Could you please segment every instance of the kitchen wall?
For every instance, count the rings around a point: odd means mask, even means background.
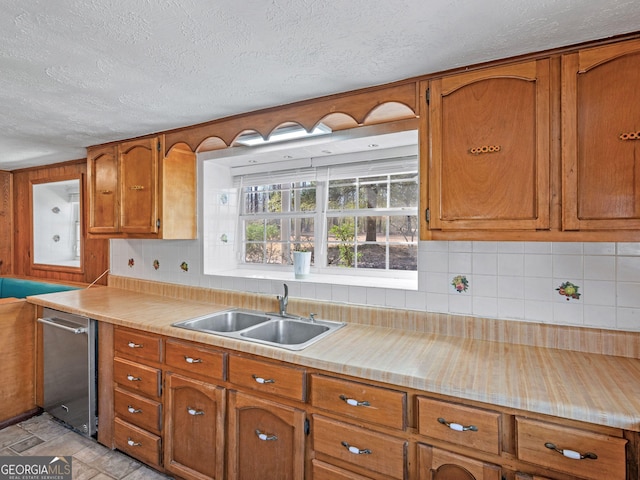
[[[419,243],[419,278],[417,290],[335,285],[305,281],[287,280],[290,296],[336,302],[526,321],[633,331],[640,331],[640,243],[564,243],[530,242],[453,242],[439,241]],[[120,276],[210,288],[280,295],[283,281],[210,275],[203,275],[202,241],[111,240],[111,273]]]

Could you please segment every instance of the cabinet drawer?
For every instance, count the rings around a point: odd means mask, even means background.
[[[151,397],[161,397],[161,372],[160,370],[123,359],[114,358],[114,381],[127,389],[141,393]]]
[[[114,348],[117,353],[131,358],[148,360],[154,362],[161,362],[161,338],[154,335],[143,332],[120,327],[116,327],[114,334]]]
[[[209,379],[220,380],[225,380],[225,365],[226,355],[225,353],[198,346],[191,344],[178,342],[171,340],[166,340],[165,363],[169,366],[190,373],[200,375]]]
[[[313,480],[370,480],[370,477],[366,477],[340,468],[330,464],[313,459],[312,462],[312,476]]]
[[[516,417],[516,427],[517,455],[519,459],[551,469],[594,480],[606,478],[612,480],[625,478],[626,471],[625,456],[625,439],[520,417]],[[574,459],[564,455],[587,454],[597,455],[597,458]],[[556,451],[553,446],[562,452]]]
[[[314,374],[311,379],[311,404],[322,409],[360,419],[365,421],[400,429],[405,429],[406,405],[407,393],[375,386]]]
[[[323,417],[314,414],[313,419],[313,441],[314,449],[317,454],[323,454],[349,463],[371,471],[380,473],[400,480],[406,477],[406,470],[407,441]]]
[[[447,478],[465,480],[471,479],[480,480],[502,480],[501,469],[499,466],[473,459],[444,450],[432,447],[428,445],[418,444],[418,480],[429,480],[433,478]]]
[[[148,399],[116,387],[114,393],[114,408],[116,416],[130,423],[155,433],[159,435],[161,429],[162,409],[162,403]]]
[[[232,355],[229,358],[229,381],[237,385],[265,393],[273,394],[305,402],[306,382],[306,377],[304,369],[270,363]]]
[[[488,410],[456,404],[424,397],[418,397],[418,430],[420,434],[445,441],[495,454],[500,454],[501,446],[501,422],[499,413]]]
[[[114,421],[114,441],[116,448],[148,464],[155,466],[161,466],[161,438],[143,430],[120,419],[116,418]]]

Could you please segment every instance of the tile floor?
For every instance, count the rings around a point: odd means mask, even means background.
[[[7,427],[0,431],[0,456],[33,456],[44,455],[73,456],[72,474],[73,480],[143,480],[166,480],[170,478],[146,466],[126,455],[109,449],[91,439],[86,438],[62,425],[45,412],[18,424]]]

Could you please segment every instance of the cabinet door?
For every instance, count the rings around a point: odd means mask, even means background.
[[[223,388],[188,378],[169,372],[166,377],[165,412],[165,425],[164,461],[166,470],[182,478],[189,479],[224,479],[224,435],[225,397]]]
[[[498,466],[470,458],[444,450],[439,449],[428,445],[418,444],[418,480],[501,480],[501,470]]]
[[[304,458],[305,436],[304,432],[305,412],[301,410],[232,390],[229,395],[228,468],[228,479],[233,480],[253,480],[259,478],[285,480],[298,480],[304,478]]]
[[[562,60],[562,92],[563,226],[564,230],[640,229],[640,88],[640,40],[586,50],[564,56]]]
[[[119,204],[118,171],[116,147],[110,146],[92,149],[88,152],[87,161],[89,204],[89,222],[88,231],[95,234],[108,233],[115,233],[119,231]]]
[[[158,233],[158,199],[157,195],[158,181],[158,162],[160,141],[157,137],[121,143],[118,148],[120,176],[121,180],[121,232],[126,233]]]
[[[428,174],[430,229],[453,230],[481,229],[490,230],[532,230],[549,228],[549,151],[550,100],[549,77],[549,61],[544,59],[515,65],[495,67],[433,80],[430,84],[429,122],[430,156]]]

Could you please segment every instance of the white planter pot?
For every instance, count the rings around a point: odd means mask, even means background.
[[[311,252],[303,252],[293,251],[293,260],[295,279],[304,279],[308,277],[310,273]]]

